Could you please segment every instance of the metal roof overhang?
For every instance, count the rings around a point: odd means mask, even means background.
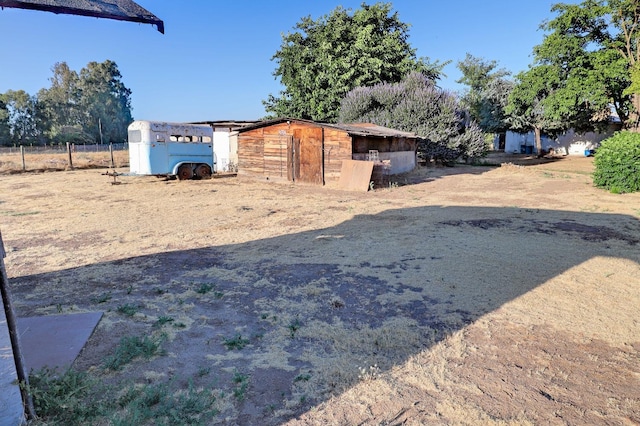
[[[57,14],[68,14],[110,19],[150,24],[155,25],[160,33],[164,34],[164,22],[154,15],[131,0],[0,0],[0,8],[6,7],[53,12]]]

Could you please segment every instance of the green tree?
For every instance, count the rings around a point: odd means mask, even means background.
[[[457,64],[463,75],[457,82],[463,84],[468,87],[461,99],[463,105],[468,109],[472,120],[476,122],[485,132],[494,133],[505,132],[508,128],[504,111],[508,101],[508,96],[513,87],[514,83],[506,78],[511,74],[503,69],[496,69],[498,65],[496,61],[488,61],[482,58],[475,57],[467,53],[465,59]]]
[[[12,143],[17,144],[37,143],[39,134],[36,115],[37,111],[37,98],[28,94],[23,90],[14,91],[9,89],[2,97],[5,109],[8,113],[8,124]]]
[[[337,121],[340,102],[351,89],[386,82],[399,82],[409,71],[418,70],[436,81],[446,64],[430,63],[428,58],[416,58],[415,50],[408,43],[408,24],[401,22],[389,3],[377,3],[371,6],[364,3],[354,13],[339,6],[329,14],[314,21],[309,15],[295,25],[295,31],[283,34],[281,47],[272,58],[278,64],[273,74],[284,87],[278,97],[271,94],[263,103],[269,116],[285,116],[331,122]]]
[[[539,154],[542,152],[541,135],[543,131],[552,134],[568,128],[569,122],[555,119],[548,111],[552,108],[547,108],[548,103],[552,100],[552,95],[560,83],[560,76],[555,67],[547,65],[541,65],[516,75],[517,84],[510,93],[505,112],[507,116],[506,120],[512,130],[523,132],[534,130],[536,149]]]
[[[65,62],[55,63],[52,68],[53,76],[49,79],[52,85],[47,89],[41,89],[38,93],[38,100],[39,116],[41,120],[41,129],[48,137],[51,141],[65,142],[70,141],[65,137],[69,133],[66,129],[72,128],[77,129],[79,125],[81,116],[80,107],[80,93],[78,88],[79,78],[77,73],[69,68]],[[76,143],[81,141],[72,140]]]
[[[80,72],[77,85],[79,96],[78,104],[80,113],[79,123],[82,127],[83,132],[91,136],[94,141],[108,143],[113,141],[120,142],[125,141],[127,137],[127,127],[133,120],[131,112],[131,91],[123,84],[121,75],[115,62],[107,60],[101,63],[91,62],[84,68]]]
[[[11,136],[10,130],[9,115],[9,111],[6,104],[3,94],[0,94],[0,145],[6,145],[10,144]]]
[[[558,3],[552,7],[555,17],[540,26],[546,33],[542,43],[534,48],[534,61],[529,70],[517,76],[518,88],[512,93],[509,110],[512,114],[529,114],[522,117],[510,117],[513,122],[527,123],[537,132],[571,127],[578,131],[594,130],[607,124],[613,108],[627,128],[638,128],[640,105],[640,73],[635,73],[639,58],[638,21],[640,13],[640,0],[585,0],[578,5]]]
[[[369,87],[359,87],[350,91],[341,103],[339,122],[368,122],[405,131],[413,132],[425,140],[420,146],[425,156],[444,162],[452,162],[461,157],[466,159],[479,157],[484,154],[486,148],[482,131],[473,123],[467,127],[462,109],[454,95],[435,86],[433,80],[418,72],[412,72],[401,83],[382,83]]]

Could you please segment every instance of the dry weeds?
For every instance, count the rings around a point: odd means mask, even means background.
[[[640,422],[640,342],[638,333],[640,297],[640,194],[613,195],[592,187],[589,176],[592,158],[571,158],[518,168],[510,157],[503,167],[423,168],[397,179],[400,185],[363,194],[324,188],[240,180],[236,178],[184,182],[122,175],[117,186],[97,169],[0,177],[0,216],[16,310],[20,316],[103,310],[104,318],[74,367],[95,372],[122,336],[156,334],[160,316],[174,319],[161,328],[169,336],[164,348],[168,355],[134,363],[102,378],[114,384],[167,382],[180,389],[190,383],[218,394],[219,423],[267,425],[346,424],[632,424]],[[248,376],[242,399],[234,397],[234,374]],[[117,307],[127,303],[140,307],[132,318],[118,313]],[[224,343],[239,336],[248,342],[242,349],[228,349]]]

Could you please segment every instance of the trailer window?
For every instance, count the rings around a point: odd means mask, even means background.
[[[212,137],[208,136],[204,136],[186,135],[188,136],[180,135],[170,135],[170,141],[175,142],[211,142]]]
[[[139,130],[130,130],[128,133],[128,141],[131,143],[141,142],[142,140],[141,131]]]

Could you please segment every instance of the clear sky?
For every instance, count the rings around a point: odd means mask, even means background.
[[[272,75],[276,65],[271,59],[282,43],[281,34],[291,31],[302,17],[309,16],[316,19],[331,12],[338,5],[356,10],[362,4],[362,0],[308,1],[292,0],[250,1],[180,0],[136,0],[140,4],[165,22],[164,36],[150,25],[104,19],[7,8],[0,10],[0,93],[21,89],[31,94],[50,86],[51,68],[57,62],[65,62],[78,73],[90,61],[102,62],[109,59],[118,65],[125,86],[132,90],[132,112],[135,119],[174,121],[228,120],[256,120],[266,115],[262,103],[270,93],[277,95],[281,87]],[[391,2],[401,21],[410,24],[409,42],[419,56],[441,61],[453,61],[443,70],[447,76],[440,83],[441,87],[452,90],[462,89],[455,81],[461,77],[455,63],[464,59],[467,52],[477,57],[497,61],[499,66],[515,74],[526,69],[532,60],[532,48],[543,40],[543,32],[538,28],[544,20],[552,18],[551,7],[557,0],[460,0],[456,1],[430,0],[396,0]],[[578,3],[578,0],[564,0],[565,3]]]

